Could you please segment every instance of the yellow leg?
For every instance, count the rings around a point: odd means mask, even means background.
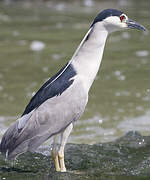
[[[51,152],[54,163],[56,171],[60,171],[60,167],[59,162],[58,155],[56,155],[56,153],[52,151]]]
[[[66,169],[64,159],[64,150],[63,152],[59,151],[58,155],[60,166],[60,171],[62,172],[66,172]]]
[[[54,138],[53,147],[51,151],[51,153],[54,163],[56,171],[60,171],[60,168],[58,154],[56,145],[57,137],[56,135]]]
[[[65,132],[61,133],[61,140],[60,147],[58,153],[59,162],[60,166],[60,171],[62,172],[66,172],[66,169],[64,159],[64,149],[67,142],[67,140],[72,130],[73,126],[72,122],[64,131]]]
[[[65,145],[73,127],[73,126],[72,122],[61,134],[61,140],[59,150],[57,150],[57,135],[54,136],[54,139],[52,151],[51,150],[52,158],[53,158],[56,171],[65,172],[66,172],[66,169],[64,159],[64,151]]]

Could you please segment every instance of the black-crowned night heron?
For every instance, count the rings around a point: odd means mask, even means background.
[[[64,160],[64,148],[75,121],[80,118],[85,109],[86,105],[88,101],[88,93],[91,86],[94,80],[99,69],[102,57],[107,36],[112,32],[129,28],[132,28],[146,31],[143,26],[128,18],[123,12],[113,9],[106,9],[98,14],[94,20],[90,28],[77,49],[74,54],[71,60],[55,75],[46,82],[38,91],[32,98],[21,117],[6,131],[2,139],[0,146],[0,151],[5,154],[8,159],[12,159],[21,154],[27,151],[33,151],[45,141],[51,137],[54,137],[52,152],[52,156],[54,160],[56,171],[60,171],[62,172],[66,171]],[[59,148],[56,147],[57,141],[57,135],[61,136],[60,144]]]

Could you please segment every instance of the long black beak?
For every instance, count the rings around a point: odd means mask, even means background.
[[[126,23],[128,27],[129,28],[136,29],[144,31],[146,31],[146,28],[135,21],[134,21],[130,19],[129,18],[126,22]]]

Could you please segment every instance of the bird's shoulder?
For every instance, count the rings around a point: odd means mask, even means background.
[[[31,111],[38,107],[47,100],[53,97],[61,95],[65,90],[71,86],[74,80],[72,79],[76,74],[76,72],[72,65],[67,63],[60,71],[53,76],[44,83],[43,85],[31,99],[29,103],[26,107],[25,110],[22,115],[23,117],[26,114],[30,113]]]

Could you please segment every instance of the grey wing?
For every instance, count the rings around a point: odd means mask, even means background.
[[[27,121],[21,119],[15,123],[15,124],[10,127],[4,136],[1,145],[1,150],[6,153],[7,149],[8,151],[8,158],[13,158],[17,155],[22,153],[26,151],[32,151],[34,150],[45,141],[52,136],[62,131],[73,121],[79,118],[83,112],[86,104],[87,102],[87,95],[84,91],[78,91],[78,88],[81,90],[83,88],[79,88],[81,85],[77,84],[77,85],[72,86],[65,91],[64,93],[59,96],[56,96],[50,99],[49,99],[42,104],[35,110],[33,111],[31,115]],[[19,131],[18,133],[18,125],[20,126],[24,126],[20,133]],[[25,125],[21,125],[26,121]],[[7,137],[7,139],[4,138]]]
[[[2,140],[0,146],[0,150],[2,153],[6,153],[6,151],[8,155],[18,147],[21,143],[28,144],[28,140],[35,136],[39,132],[37,131],[41,132],[40,128],[41,129],[43,129],[44,125],[41,125],[38,129],[38,121],[36,117],[35,116],[40,108],[42,106],[52,99],[56,97],[59,97],[57,98],[56,98],[55,102],[59,103],[59,99],[68,89],[68,88],[72,87],[73,83],[74,80],[71,80],[76,74],[75,70],[71,64],[68,64],[63,68],[55,75],[46,82],[33,97],[25,109],[24,113],[23,113],[21,118],[14,123],[5,133],[2,138]],[[52,108],[54,107],[50,107],[48,108]],[[27,147],[27,146],[28,145],[24,146]]]

